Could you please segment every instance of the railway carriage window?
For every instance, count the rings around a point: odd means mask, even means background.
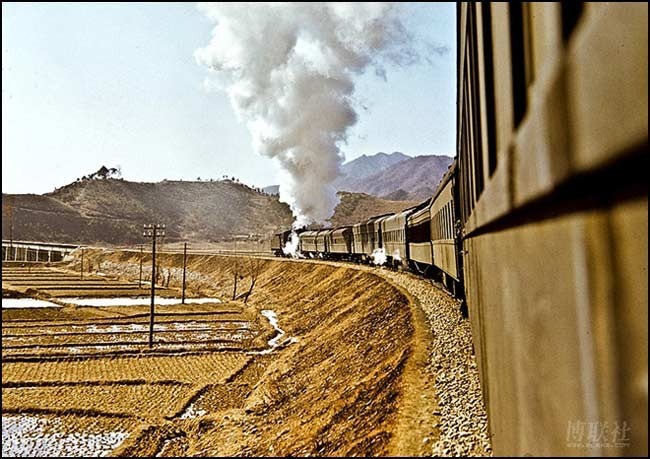
[[[445,239],[446,239],[446,219],[447,221],[446,212],[446,207],[445,205],[442,209],[442,238]]]
[[[475,185],[475,199],[478,200],[484,188],[482,144],[482,138],[480,117],[481,109],[481,99],[479,95],[478,49],[477,32],[477,28],[475,16],[475,10],[478,6],[474,4],[468,6],[468,16],[470,35],[468,42],[469,49],[467,50],[469,58],[468,67],[468,72],[470,76],[470,84],[469,88],[471,95],[468,99],[471,104],[468,111],[468,115],[470,123],[469,127],[471,131],[471,150],[473,154]]]
[[[449,239],[449,205],[448,202],[445,206],[445,239]]]
[[[509,3],[509,10],[510,32],[511,59],[512,75],[512,87],[514,127],[517,128],[524,117],[527,107],[527,97],[525,49],[524,33],[523,12],[522,4],[518,3]]]
[[[448,237],[448,209],[447,205],[445,205],[444,210],[444,238],[447,239]]]
[[[449,208],[446,203],[445,206],[445,239],[449,239]]]
[[[583,12],[584,2],[574,1],[570,2],[566,1],[561,3],[562,31],[562,36],[565,43],[568,41]]]
[[[454,230],[453,232],[454,226],[454,216],[453,218],[454,212],[454,208],[453,210],[451,206],[451,202],[450,200],[448,205],[447,203],[447,205],[449,209],[449,214],[448,223],[449,233],[447,239],[452,239],[454,236]]]
[[[445,217],[444,206],[443,209],[441,211],[441,238],[444,239],[445,237]]]
[[[445,211],[444,207],[443,207],[440,212],[441,218],[441,239],[444,239],[445,237]]]
[[[485,86],[485,96],[487,129],[488,155],[488,167],[489,175],[492,176],[497,167],[497,153],[495,123],[494,81],[493,66],[491,8],[489,3],[481,3],[482,11],[483,41],[484,76]]]
[[[451,200],[448,204],[449,208],[449,224],[448,228],[449,232],[449,239],[453,239],[453,209]]]
[[[435,214],[432,218],[432,223],[431,221],[432,229],[432,240],[434,240],[436,239],[437,229],[437,214]]]
[[[440,209],[439,214],[440,219],[439,234],[439,239],[444,239],[444,207]]]
[[[526,78],[526,85],[529,86],[535,81],[535,67],[534,62],[536,57],[534,54],[534,47],[532,42],[533,38],[532,33],[533,28],[532,27],[532,5],[528,2],[522,4],[522,22],[524,45],[525,72]]]
[[[445,204],[445,239],[449,239],[449,208],[447,204]]]

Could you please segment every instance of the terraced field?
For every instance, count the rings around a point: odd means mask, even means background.
[[[191,418],[199,415],[189,407],[195,398],[215,385],[223,385],[246,366],[254,355],[265,352],[275,332],[265,317],[240,303],[222,303],[217,299],[185,304],[171,300],[178,292],[163,288],[164,298],[175,304],[157,304],[155,308],[154,345],[150,349],[148,343],[150,322],[149,305],[131,305],[138,300],[124,295],[141,295],[144,291],[133,283],[97,276],[80,279],[78,274],[53,269],[3,268],[3,297],[14,297],[3,302],[2,317],[2,457],[17,455],[108,455],[127,438],[139,437],[150,425],[158,425],[166,419]],[[116,305],[99,307],[74,305],[92,298],[113,298]],[[48,303],[34,302],[30,295]]]

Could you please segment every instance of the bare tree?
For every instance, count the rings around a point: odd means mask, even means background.
[[[244,298],[244,303],[247,303],[249,297],[252,293],[256,282],[262,270],[264,263],[263,259],[257,258],[249,258],[248,268],[249,274],[251,278],[251,283],[249,289]]]
[[[237,284],[239,279],[243,279],[243,261],[235,256],[231,258],[233,261],[231,267],[231,272],[234,277],[234,282],[232,300],[236,300]]]
[[[172,274],[172,269],[170,268],[167,269],[167,274],[166,279],[164,282],[165,287],[168,288],[170,283],[170,281]]]

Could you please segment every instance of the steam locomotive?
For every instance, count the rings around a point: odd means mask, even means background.
[[[383,251],[389,265],[411,269],[429,276],[440,276],[448,289],[466,300],[495,455],[648,455],[648,368],[648,190],[647,185],[648,115],[648,3],[629,4],[568,2],[556,3],[457,3],[457,157],[430,200],[395,214],[377,216],[352,226],[300,233],[300,251],[306,256],[367,261]],[[608,428],[602,442],[576,437],[570,426],[580,422]],[[280,256],[289,232],[276,235],[272,250]]]

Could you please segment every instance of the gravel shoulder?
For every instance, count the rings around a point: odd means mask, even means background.
[[[491,456],[492,452],[486,412],[484,407],[477,365],[473,351],[471,328],[470,322],[461,316],[458,301],[453,298],[429,281],[418,278],[409,273],[389,271],[381,268],[380,275],[395,284],[407,290],[417,301],[426,318],[427,325],[432,332],[433,340],[428,360],[427,370],[435,379],[435,390],[438,400],[438,410],[434,413],[438,418],[439,439],[431,447],[430,453],[435,456]]]

